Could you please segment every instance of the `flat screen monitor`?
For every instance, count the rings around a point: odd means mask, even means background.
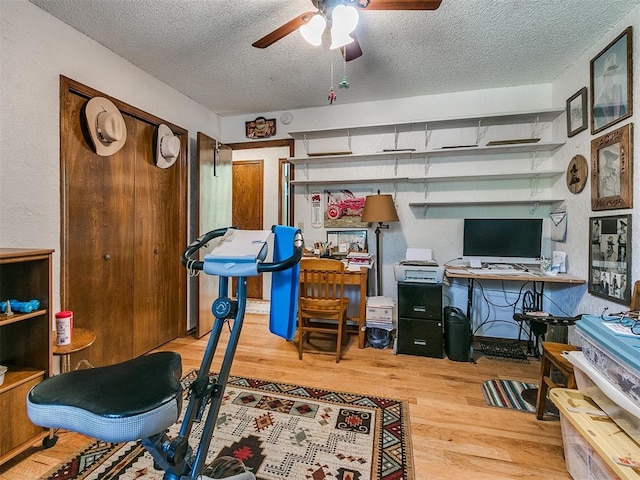
[[[518,263],[531,264],[538,263],[541,256],[542,246],[542,219],[464,219],[463,260],[475,264],[480,262],[493,263]]]

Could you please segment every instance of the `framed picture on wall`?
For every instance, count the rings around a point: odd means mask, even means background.
[[[632,142],[633,124],[628,124],[622,127],[598,137],[591,142],[591,195],[592,211],[629,208],[633,208],[633,146]]]
[[[340,230],[338,231],[327,231],[327,242],[331,244],[335,249],[335,253],[343,255],[346,255],[351,252],[367,252],[367,230]]]
[[[626,304],[630,304],[631,244],[631,215],[617,215],[619,216],[590,217],[589,279],[588,288],[589,293],[606,298],[613,301]]]
[[[566,101],[567,134],[567,136],[572,137],[583,130],[587,129],[588,120],[587,101],[587,88],[583,87]]]
[[[591,120],[591,133],[594,134],[632,115],[633,98],[632,91],[633,84],[632,63],[632,27],[628,27],[590,62]]]

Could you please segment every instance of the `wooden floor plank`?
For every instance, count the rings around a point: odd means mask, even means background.
[[[495,360],[477,355],[477,364],[406,355],[394,355],[391,349],[358,349],[356,337],[352,337],[339,364],[330,356],[305,353],[302,360],[298,360],[296,345],[270,334],[266,315],[247,314],[231,374],[334,390],[401,399],[409,402],[416,480],[458,480],[462,478],[501,480],[522,479],[571,480],[564,464],[560,424],[557,419],[537,420],[534,414],[486,406],[481,391],[481,383],[496,378],[538,383],[539,362],[533,358],[529,363]],[[90,441],[79,434],[63,433],[56,446],[48,450],[34,448],[0,468],[0,480],[34,480]],[[207,337],[199,340],[186,337],[174,340],[160,349],[178,351],[182,355],[184,372],[198,367],[205,348]],[[223,347],[229,334],[225,327],[221,342]],[[219,361],[215,361],[212,370],[218,369]]]

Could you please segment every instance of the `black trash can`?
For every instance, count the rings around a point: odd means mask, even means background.
[[[457,307],[448,306],[444,308],[444,319],[445,351],[448,358],[453,361],[467,362],[469,359],[471,335],[471,327],[470,322],[466,315]]]

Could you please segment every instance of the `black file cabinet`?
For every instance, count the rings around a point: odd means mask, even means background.
[[[442,308],[442,284],[398,282],[398,316],[397,353],[404,354],[418,355],[439,358],[444,358],[444,346]]]

